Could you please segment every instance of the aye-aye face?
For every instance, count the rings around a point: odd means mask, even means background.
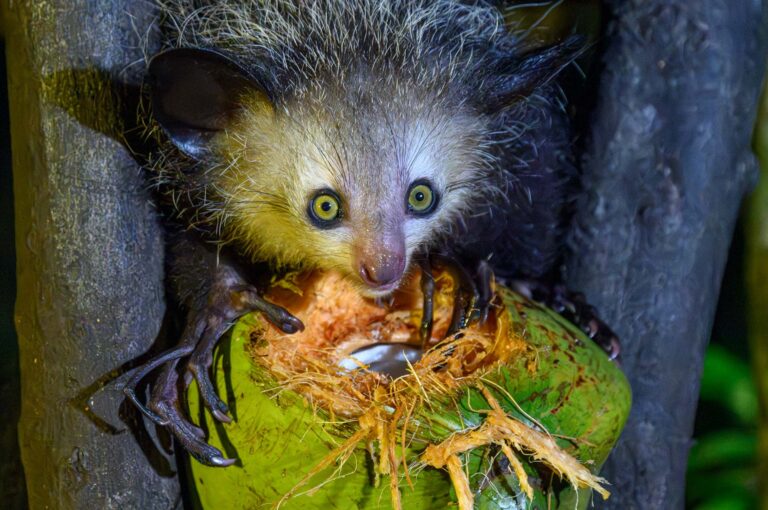
[[[382,93],[371,86],[358,88],[352,93],[304,95],[301,100],[277,109],[260,93],[253,91],[242,100],[245,107],[230,127],[217,136],[214,145],[219,157],[227,160],[215,184],[223,199],[224,236],[236,240],[254,259],[272,261],[277,265],[337,270],[360,284],[361,290],[370,295],[385,295],[396,289],[417,252],[423,251],[449,230],[453,222],[481,198],[483,177],[488,171],[487,154],[483,145],[483,124],[479,118],[447,104],[406,94]]]
[[[487,39],[471,37],[472,44],[465,45],[438,38],[448,49],[433,51],[420,43],[434,39],[416,37],[389,57],[375,66],[355,61],[353,49],[366,41],[353,29],[346,50],[351,60],[343,63],[337,58],[321,58],[310,77],[286,79],[292,73],[304,76],[307,66],[289,65],[280,72],[263,74],[266,66],[252,62],[246,67],[218,50],[186,47],[167,50],[152,58],[148,70],[153,115],[172,146],[194,163],[188,168],[171,157],[159,167],[176,184],[175,193],[189,196],[199,217],[213,228],[218,240],[234,245],[246,254],[279,267],[292,266],[338,270],[360,284],[363,291],[373,295],[389,294],[399,283],[417,252],[427,250],[438,238],[445,237],[462,217],[489,213],[485,197],[503,192],[492,185],[494,172],[504,171],[492,160],[490,142],[504,124],[506,108],[524,100],[572,60],[582,44],[572,37],[557,45],[521,53],[500,25],[492,30],[478,29]],[[428,16],[418,18],[428,33],[434,25]],[[410,54],[423,56],[428,62],[411,62]],[[392,27],[385,23],[380,29],[389,34]]]

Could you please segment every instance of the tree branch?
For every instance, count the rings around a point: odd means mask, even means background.
[[[686,463],[696,406],[703,355],[709,337],[721,279],[734,224],[743,195],[756,176],[750,141],[766,53],[766,9],[754,1],[614,0],[608,5],[612,18],[606,40],[605,65],[589,143],[583,159],[584,181],[589,194],[579,206],[568,269],[568,283],[572,288],[583,290],[623,339],[623,365],[634,391],[634,407],[624,433],[603,474],[615,485],[614,496],[602,507],[622,509],[683,508]]]

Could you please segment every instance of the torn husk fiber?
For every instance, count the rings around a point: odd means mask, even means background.
[[[282,335],[255,314],[236,323],[230,339],[219,347],[214,370],[219,392],[229,402],[233,424],[216,424],[199,406],[196,391],[190,390],[189,406],[209,433],[209,442],[240,461],[226,470],[192,463],[192,475],[203,508],[356,508],[438,509],[452,506],[464,509],[585,508],[593,490],[607,497],[607,482],[595,476],[619,435],[629,411],[630,393],[625,377],[587,337],[556,314],[499,286],[486,326],[470,328],[442,341],[450,317],[452,280],[446,275],[439,276],[432,347],[403,377],[394,380],[366,370],[347,372],[338,367],[339,360],[358,348],[374,341],[413,342],[422,315],[415,284],[397,294],[393,304],[385,308],[363,299],[343,279],[328,275],[284,280],[273,288],[270,299],[288,308],[304,321],[308,329],[300,335]]]

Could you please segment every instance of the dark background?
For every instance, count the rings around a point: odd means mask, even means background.
[[[4,508],[14,509],[26,507],[26,497],[17,438],[17,423],[20,411],[19,398],[18,352],[13,320],[13,309],[16,293],[15,276],[13,196],[10,145],[5,52],[5,45],[0,41],[0,418],[0,500]]]

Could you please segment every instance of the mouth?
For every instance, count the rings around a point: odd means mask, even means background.
[[[372,298],[380,298],[387,297],[390,295],[400,287],[402,283],[402,278],[395,281],[376,287],[372,287],[363,281],[361,292],[365,297]]]

